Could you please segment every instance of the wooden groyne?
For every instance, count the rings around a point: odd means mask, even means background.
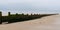
[[[12,15],[9,11],[8,14],[8,16],[2,16],[2,12],[0,12],[0,24],[4,23],[2,22],[14,23],[12,22],[17,22],[26,21],[38,18],[40,18],[46,16],[55,15],[57,14],[42,14],[44,15],[36,14],[30,14],[32,15],[21,13],[23,14],[17,14],[19,13],[13,14]]]

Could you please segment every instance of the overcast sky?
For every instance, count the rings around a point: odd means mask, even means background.
[[[4,16],[5,14],[6,16],[7,12],[16,13],[60,13],[60,0],[0,0],[0,11],[2,11]]]

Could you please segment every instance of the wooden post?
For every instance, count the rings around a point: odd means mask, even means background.
[[[7,19],[8,23],[10,23],[11,14],[12,13],[8,12],[8,21]]]
[[[32,17],[32,14],[31,15]]]
[[[2,12],[0,12],[0,24],[2,24]]]
[[[8,16],[10,16],[10,12],[8,12]]]
[[[18,13],[16,13],[16,16],[18,16]]]
[[[24,15],[24,13],[21,14]]]

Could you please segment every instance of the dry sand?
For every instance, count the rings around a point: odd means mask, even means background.
[[[52,15],[54,16],[50,16],[44,17],[40,19],[41,18],[37,19],[28,21],[23,22],[19,22],[10,24],[4,24],[0,25],[0,30],[60,30],[60,15]]]

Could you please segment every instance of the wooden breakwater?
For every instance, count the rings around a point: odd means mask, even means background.
[[[4,23],[2,22],[14,23],[12,22],[17,22],[26,21],[34,19],[39,18],[46,16],[54,15],[56,14],[42,14],[44,15],[36,14],[30,14],[32,15],[26,14],[26,15],[22,13],[23,14],[17,14],[19,13],[13,14],[12,15],[9,11],[8,14],[8,16],[2,16],[2,12],[0,12],[0,24]]]

